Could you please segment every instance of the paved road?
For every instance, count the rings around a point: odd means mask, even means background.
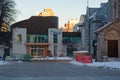
[[[107,69],[98,68],[83,66],[76,66],[69,63],[64,63],[58,62],[60,63],[52,62],[24,62],[20,63],[16,62],[10,62],[12,63],[8,65],[4,65],[0,66],[0,80],[120,80],[120,71]]]

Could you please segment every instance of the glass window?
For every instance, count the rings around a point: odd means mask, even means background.
[[[17,43],[20,44],[22,43],[22,36],[23,35],[19,34],[17,36]]]
[[[54,34],[53,37],[54,38],[53,41],[55,43],[57,43],[57,34]]]
[[[30,36],[28,34],[27,38],[27,42],[30,43]]]

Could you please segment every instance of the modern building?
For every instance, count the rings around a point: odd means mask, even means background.
[[[32,17],[26,20],[18,22],[12,25],[12,51],[11,56],[14,57],[21,58],[19,59],[23,58],[23,55],[28,54],[32,57],[38,57],[55,56],[60,56],[62,53],[62,31],[58,29],[58,17],[54,16],[45,16],[47,17],[39,16],[32,16]]]
[[[81,36],[80,32],[77,32],[65,33],[61,31],[63,30],[59,29],[58,28],[58,17],[54,16],[32,16],[32,17],[26,20],[21,21],[16,23],[12,25],[12,47],[10,56],[15,59],[23,59],[25,55],[30,55],[31,58],[37,57],[41,58],[40,57],[54,56],[72,56],[72,51],[76,50],[80,50],[80,46],[81,40],[80,36]]]
[[[73,57],[73,51],[80,51],[81,49],[81,33],[79,32],[63,32],[62,39],[64,40],[62,40],[64,47],[66,51],[66,55],[72,57]]]
[[[54,13],[52,9],[50,8],[46,8],[46,10],[45,8],[43,12],[37,12],[37,16],[54,16]]]

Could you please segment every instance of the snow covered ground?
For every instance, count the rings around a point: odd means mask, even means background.
[[[4,62],[5,61],[0,61],[0,65],[4,65],[11,64],[6,61]]]
[[[84,65],[88,66],[95,67],[105,68],[116,69],[120,70],[120,62],[96,62],[84,64],[80,62],[73,61],[69,62],[75,65],[82,66],[86,66]]]
[[[120,70],[120,62],[93,62],[93,63],[87,63],[87,64],[84,64],[80,62],[72,61],[70,63],[74,65],[78,65],[78,66],[90,66],[90,67],[110,68],[110,69],[117,69]],[[46,58],[45,60],[73,60],[72,58],[69,57],[57,57],[56,59],[55,57],[48,57],[48,58]],[[0,65],[8,65],[8,64],[11,64],[10,63],[6,61],[5,63],[4,61],[0,61]],[[18,62],[20,62],[18,61]],[[44,60],[44,59],[43,59]]]
[[[33,58],[30,60],[73,60],[73,58],[67,57],[47,57],[43,58]]]

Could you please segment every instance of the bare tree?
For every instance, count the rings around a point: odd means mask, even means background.
[[[5,23],[8,27],[15,19],[15,18],[17,11],[15,8],[15,2],[12,0],[0,0],[0,30],[1,28],[3,23]]]

